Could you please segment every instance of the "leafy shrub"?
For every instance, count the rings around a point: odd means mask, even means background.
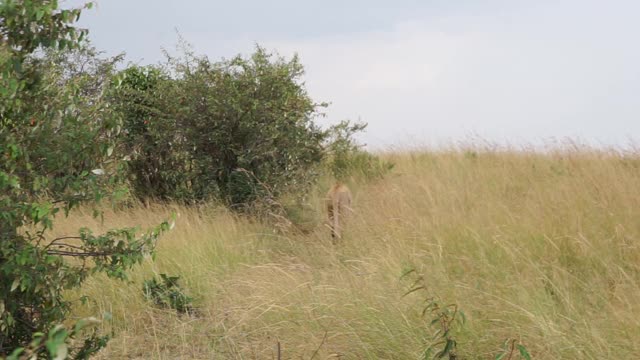
[[[460,331],[467,321],[465,313],[454,303],[445,305],[439,297],[433,293],[428,287],[424,276],[416,271],[414,267],[410,267],[404,270],[400,278],[412,278],[413,282],[405,293],[404,296],[418,292],[425,294],[424,305],[421,312],[423,317],[428,316],[432,317],[428,320],[429,327],[435,330],[430,340],[428,345],[424,350],[422,354],[422,359],[442,359],[446,357],[450,360],[455,360],[459,358],[457,337]],[[516,339],[507,339],[504,343],[501,350],[495,357],[496,360],[510,360],[520,358],[527,360],[531,360],[531,356],[525,346]]]
[[[165,274],[160,274],[161,281],[159,281],[155,278],[145,281],[143,285],[143,292],[145,297],[156,305],[162,307],[174,309],[179,313],[190,313],[193,311],[192,304],[193,299],[185,294],[184,293],[178,284],[179,276],[168,276]]]
[[[33,334],[33,339],[30,341],[28,346],[15,349],[7,358],[7,360],[30,359],[37,358],[38,355],[44,355],[52,359],[86,359],[106,346],[110,336],[99,336],[95,330],[90,336],[85,336],[82,346],[75,348],[70,348],[67,343],[71,339],[81,336],[83,331],[88,327],[101,322],[93,318],[87,318],[79,321],[69,330],[62,325],[58,325],[51,329],[47,334],[39,332]]]
[[[121,73],[123,79],[122,86],[118,88],[117,94],[119,109],[123,116],[124,124],[124,130],[121,139],[124,149],[124,153],[129,157],[128,166],[129,177],[134,192],[139,198],[181,199],[188,195],[185,188],[188,177],[184,170],[188,167],[185,157],[180,154],[180,133],[175,133],[177,124],[173,123],[172,119],[165,121],[157,120],[161,116],[157,113],[163,108],[159,104],[162,99],[164,82],[170,81],[158,68],[152,67],[130,66]]]
[[[367,181],[381,178],[393,169],[394,164],[381,159],[377,156],[363,150],[361,145],[356,142],[354,135],[362,131],[366,128],[367,124],[363,123],[357,123],[353,124],[349,121],[344,121],[331,127],[328,132],[328,137],[326,146],[328,155],[326,162],[329,171],[336,179],[344,181],[351,177],[358,177]]]
[[[451,360],[458,359],[456,334],[466,321],[465,314],[458,308],[457,304],[443,304],[441,300],[436,296],[431,294],[422,275],[416,272],[415,268],[411,268],[404,272],[401,278],[409,276],[414,277],[414,281],[404,296],[420,291],[427,293],[426,304],[422,310],[422,316],[430,315],[429,326],[436,329],[434,334],[430,343],[423,353],[423,359],[441,359],[447,357]]]
[[[212,62],[206,57],[197,56],[185,46],[182,57],[169,57],[163,66],[131,66],[122,72],[123,84],[118,90],[117,102],[125,120],[124,141],[127,154],[131,155],[128,174],[138,197],[191,202],[218,200],[237,210],[285,215],[278,201],[283,195],[297,194],[301,198],[325,170],[339,179],[355,176],[367,180],[380,178],[390,171],[393,165],[361,149],[353,136],[367,126],[346,121],[327,130],[322,130],[314,121],[326,104],[315,103],[308,95],[301,78],[305,72],[297,57],[286,59],[270,53],[259,46],[249,58],[238,56],[230,60]]]
[[[96,351],[103,340],[98,337],[89,337],[84,345],[74,348],[67,346],[71,333],[57,326],[64,321],[72,304],[62,296],[64,290],[79,287],[88,276],[97,272],[105,272],[108,276],[122,279],[126,277],[125,270],[137,263],[152,249],[160,233],[168,229],[166,222],[141,236],[136,236],[136,229],[119,229],[98,236],[83,228],[78,234],[52,238],[51,233],[55,216],[68,213],[82,203],[93,203],[111,195],[119,189],[121,165],[113,152],[122,122],[108,102],[110,91],[117,86],[109,82],[118,79],[107,75],[104,82],[91,82],[96,78],[86,73],[69,74],[69,68],[58,66],[56,61],[48,62],[34,56],[36,50],[57,48],[61,50],[78,48],[86,32],[72,27],[82,9],[59,10],[56,1],[40,0],[25,1],[7,0],[0,3],[0,145],[0,355],[28,352],[30,357],[49,356],[61,358],[60,352],[83,358]],[[44,341],[46,332],[54,338]]]
[[[143,68],[132,67],[124,71],[125,79],[120,99],[127,123],[127,133],[131,135],[131,148],[135,149],[132,164],[132,177],[141,196],[188,201],[221,200],[234,208],[243,209],[259,200],[276,198],[283,193],[300,190],[309,186],[317,174],[317,169],[323,158],[323,144],[326,134],[313,121],[323,104],[316,104],[308,96],[301,81],[303,70],[296,56],[289,60],[273,55],[259,47],[249,58],[238,57],[228,60],[217,62],[185,52],[184,58],[170,58],[165,67]]]

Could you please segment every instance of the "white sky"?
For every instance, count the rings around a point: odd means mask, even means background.
[[[596,145],[627,146],[631,140],[640,140],[640,1],[605,0],[495,0],[349,1],[334,0],[307,2],[290,0],[218,2],[203,0],[99,0],[97,9],[85,12],[79,25],[89,28],[94,46],[111,54],[126,52],[128,60],[141,64],[157,63],[162,60],[161,46],[172,50],[177,42],[176,30],[201,53],[215,60],[250,53],[256,43],[287,56],[297,52],[306,68],[306,85],[314,100],[331,102],[327,118],[320,121],[325,124],[351,119],[368,122],[369,126],[362,139],[372,147],[441,144],[477,137],[493,142],[515,144],[539,144],[554,139],[573,138]],[[80,3],[74,0],[62,6]]]

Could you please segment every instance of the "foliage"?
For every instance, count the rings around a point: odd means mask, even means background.
[[[87,102],[91,102],[98,101],[108,96],[113,96],[109,89],[108,85],[114,80],[120,85],[122,79],[115,77],[116,73],[116,66],[124,59],[124,54],[119,54],[112,57],[103,57],[103,53],[97,50],[87,39],[72,48],[61,50],[49,48],[44,49],[43,54],[37,58],[44,71],[53,73],[52,78],[57,86],[62,87],[72,82],[77,87],[77,91],[82,95],[81,99]]]
[[[154,302],[155,305],[167,308],[175,309],[179,313],[191,313],[193,309],[191,304],[193,299],[185,294],[178,284],[179,276],[168,276],[165,274],[160,274],[161,281],[159,281],[155,278],[145,281],[143,285],[143,291],[145,298]]]
[[[83,344],[79,347],[74,349],[70,349],[67,342],[82,334],[84,329],[101,322],[93,317],[79,320],[69,331],[63,325],[58,325],[51,329],[47,334],[40,332],[33,333],[33,337],[28,346],[15,349],[7,358],[7,360],[31,359],[40,355],[45,355],[52,359],[85,359],[105,347],[109,338],[108,336],[99,336],[95,331],[89,336],[85,337]]]
[[[362,150],[353,136],[365,128],[364,124],[352,124],[347,121],[323,131],[314,121],[326,104],[315,103],[309,96],[301,80],[304,70],[297,57],[286,59],[258,47],[251,56],[213,62],[206,57],[195,55],[184,45],[182,58],[168,55],[168,62],[162,66],[130,66],[121,73],[124,82],[117,92],[117,105],[124,118],[124,146],[126,154],[131,156],[129,171],[131,183],[137,197],[192,202],[218,199],[235,209],[283,213],[276,203],[283,195],[303,194],[326,168],[337,177],[361,176],[368,180],[383,177],[394,166]],[[330,166],[322,168],[326,159]]]
[[[183,192],[179,189],[185,183],[184,163],[171,164],[171,160],[180,156],[172,156],[173,140],[172,129],[163,127],[164,122],[153,119],[158,113],[162,94],[160,90],[161,81],[165,80],[160,70],[153,67],[144,67],[132,65],[122,72],[123,78],[122,86],[118,90],[118,104],[124,120],[124,135],[121,140],[124,146],[124,152],[129,158],[128,171],[134,193],[141,198],[153,197],[162,198],[181,198]],[[173,124],[170,120],[165,124]]]
[[[405,294],[405,296],[418,291],[426,292],[428,297],[424,300],[426,304],[422,311],[422,317],[431,314],[429,325],[437,329],[432,336],[432,340],[428,347],[424,350],[424,359],[441,359],[447,357],[451,360],[457,359],[457,341],[455,337],[456,328],[454,326],[457,322],[461,327],[466,321],[466,317],[456,304],[443,305],[440,299],[435,296],[430,295],[424,277],[411,268],[403,273],[401,278],[412,275],[416,278]],[[441,348],[434,355],[433,352],[439,347]]]
[[[447,357],[451,360],[459,359],[457,351],[458,342],[455,337],[455,333],[466,323],[466,316],[463,311],[459,309],[457,304],[453,304],[443,305],[441,300],[438,297],[430,295],[424,276],[416,272],[415,268],[409,268],[402,274],[401,279],[408,276],[413,276],[414,280],[405,295],[420,291],[427,293],[426,304],[422,311],[422,317],[431,314],[429,322],[429,326],[436,329],[432,336],[432,341],[424,351],[423,356],[424,360],[431,359],[441,359]],[[526,347],[515,339],[509,339],[504,342],[502,350],[495,357],[496,360],[513,360],[517,350],[522,359],[531,360],[531,357]]]
[[[526,348],[523,344],[519,343],[517,339],[507,339],[503,345],[502,351],[495,356],[495,360],[511,360],[515,358],[514,355],[518,354],[523,359],[527,360],[531,360],[531,356]]]
[[[108,103],[111,90],[116,88],[112,77],[106,75],[101,82],[92,82],[96,77],[70,73],[68,68],[55,61],[47,62],[33,55],[39,49],[76,49],[87,32],[73,27],[82,9],[60,10],[56,1],[39,0],[25,1],[6,0],[0,3],[0,71],[2,75],[0,84],[0,354],[7,354],[11,349],[22,348],[36,356],[50,356],[63,348],[70,333],[63,333],[55,326],[64,320],[72,303],[62,297],[63,290],[78,287],[91,273],[104,272],[110,277],[125,278],[125,270],[137,263],[152,249],[160,233],[168,229],[168,224],[164,223],[140,237],[136,235],[136,229],[113,230],[101,235],[94,235],[87,229],[81,229],[79,234],[52,238],[51,233],[55,217],[61,213],[68,215],[72,209],[83,203],[94,203],[118,190],[121,166],[113,151],[121,128],[121,119]],[[67,350],[85,357],[98,348],[93,342],[85,347]],[[37,345],[47,332],[57,340],[44,347]]]
[[[315,104],[308,95],[300,79],[304,71],[296,56],[289,60],[269,53],[260,47],[248,58],[238,56],[232,59],[217,62],[185,52],[184,58],[169,57],[166,67],[130,67],[123,72],[126,76],[121,93],[121,107],[126,112],[127,128],[134,157],[132,164],[132,178],[140,194],[165,199],[199,201],[217,198],[236,208],[243,208],[257,201],[274,198],[284,193],[307,187],[316,176],[315,170],[323,158],[322,143],[326,135],[313,121],[323,104]]]
[[[365,129],[367,125],[366,123],[352,123],[349,121],[343,121],[338,124],[331,127],[328,132],[328,137],[326,147],[329,156],[326,161],[329,172],[337,179],[344,181],[348,178],[353,176],[360,177],[366,180],[373,180],[381,178],[393,169],[394,164],[383,160],[376,156],[361,149],[363,147],[357,143],[354,136]]]
[[[57,1],[41,0],[28,1],[14,0],[4,0],[0,5],[1,17],[3,21],[0,30],[3,45],[12,53],[13,59],[14,71],[20,71],[21,60],[41,47],[62,49],[75,47],[87,34],[87,30],[74,28],[72,24],[79,19],[82,8],[59,10]],[[84,7],[91,8],[93,3],[88,3]]]

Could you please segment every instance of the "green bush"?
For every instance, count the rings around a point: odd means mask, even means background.
[[[40,0],[25,1],[5,0],[0,3],[0,74],[0,246],[0,355],[21,354],[16,356],[63,358],[67,355],[83,359],[99,349],[105,338],[91,335],[78,347],[68,347],[69,338],[79,334],[60,327],[73,303],[61,296],[65,290],[79,287],[88,276],[97,272],[104,272],[111,277],[125,279],[125,270],[142,260],[145,254],[151,251],[159,234],[168,228],[166,222],[141,237],[136,235],[136,229],[113,230],[101,235],[95,235],[85,228],[77,234],[55,237],[51,235],[55,217],[61,214],[68,215],[72,209],[83,203],[95,203],[119,190],[121,164],[114,152],[121,126],[119,115],[113,111],[108,101],[112,89],[117,88],[109,75],[104,83],[94,83],[89,72],[70,73],[68,68],[33,55],[39,50],[54,49],[62,50],[78,48],[86,32],[72,26],[81,14],[81,9],[59,10],[56,1]]]
[[[169,91],[162,91],[171,85],[170,80],[160,69],[151,66],[145,67],[131,66],[122,72],[123,83],[118,89],[117,103],[124,119],[124,129],[121,141],[123,145],[124,153],[128,158],[128,172],[131,185],[135,195],[141,198],[180,199],[189,198],[186,186],[188,175],[185,171],[188,167],[187,159],[180,145],[181,132],[177,129],[179,125],[171,119],[163,119],[161,111],[167,110],[162,107],[163,96]]]
[[[277,202],[286,194],[301,198],[323,172],[327,171],[336,178],[359,177],[369,180],[380,178],[390,171],[394,165],[361,149],[353,136],[367,126],[346,121],[324,131],[315,122],[325,104],[315,103],[308,95],[302,81],[304,70],[297,57],[285,59],[258,47],[249,58],[238,56],[230,60],[212,62],[206,57],[197,56],[187,49],[182,57],[168,57],[167,63],[161,66],[132,66],[122,71],[123,85],[118,89],[117,104],[125,120],[123,140],[129,160],[129,178],[137,197],[190,202],[218,200],[237,210],[285,214]]]
[[[274,199],[282,194],[307,188],[316,176],[319,165],[323,158],[323,142],[327,135],[313,121],[323,104],[315,104],[308,95],[301,81],[303,70],[296,56],[289,60],[273,55],[258,47],[249,58],[238,57],[218,62],[186,52],[183,58],[170,58],[164,67],[130,67],[124,71],[124,85],[120,93],[120,107],[124,112],[128,145],[132,149],[131,176],[139,196],[192,202],[218,199],[235,208],[244,209],[259,201]]]
[[[145,281],[143,285],[143,293],[145,297],[156,305],[161,307],[174,309],[179,313],[192,313],[193,311],[192,303],[193,299],[185,294],[178,284],[179,276],[168,276],[165,274],[160,274],[161,281],[159,281],[155,278]]]
[[[345,181],[349,178],[353,177],[360,178],[366,181],[378,179],[383,177],[393,169],[394,164],[381,159],[377,156],[363,150],[361,145],[356,142],[354,135],[362,131],[366,128],[367,124],[363,123],[355,123],[353,124],[349,121],[344,121],[331,127],[328,132],[326,165],[330,174],[338,180]]]

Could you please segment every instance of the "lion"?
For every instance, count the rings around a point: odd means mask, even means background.
[[[329,222],[329,226],[331,229],[331,234],[333,239],[341,239],[342,233],[342,227],[347,214],[353,210],[351,209],[352,197],[351,192],[347,186],[339,182],[337,182],[328,192],[326,196],[326,203]]]

